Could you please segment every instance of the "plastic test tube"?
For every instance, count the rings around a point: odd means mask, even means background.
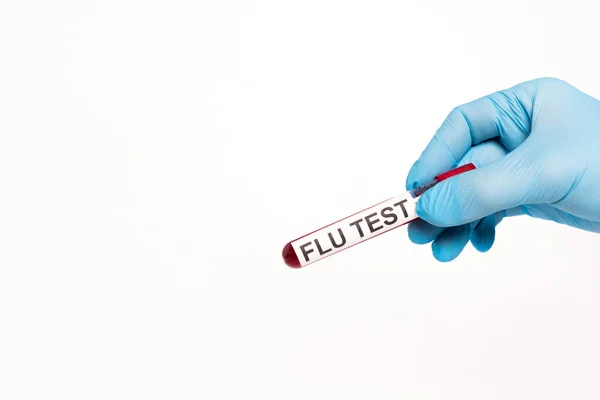
[[[434,180],[424,185],[384,201],[364,210],[305,235],[290,242],[285,245],[282,252],[283,259],[288,266],[294,268],[301,268],[396,228],[404,225],[419,218],[416,214],[416,205],[420,195],[440,182],[453,176],[476,169],[475,165],[469,163],[437,176]]]

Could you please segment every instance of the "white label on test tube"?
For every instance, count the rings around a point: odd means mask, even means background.
[[[300,238],[291,243],[300,263],[301,268],[305,266],[341,251],[405,224],[418,218],[416,211],[416,200],[408,191],[401,195],[392,198],[353,215]]]

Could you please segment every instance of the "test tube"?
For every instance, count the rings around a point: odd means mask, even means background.
[[[282,252],[283,259],[287,266],[294,268],[301,268],[368,240],[418,219],[416,212],[416,203],[422,194],[440,182],[452,177],[476,169],[475,164],[469,163],[439,175],[431,182],[386,200],[298,238],[286,244]]]

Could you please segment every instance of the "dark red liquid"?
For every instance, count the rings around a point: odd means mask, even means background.
[[[287,266],[294,268],[300,268],[300,263],[298,258],[290,242],[284,246],[282,253],[282,256]]]
[[[476,169],[475,165],[471,163],[464,165],[447,172],[441,174],[436,177],[437,180],[441,182],[451,177],[470,171]]]

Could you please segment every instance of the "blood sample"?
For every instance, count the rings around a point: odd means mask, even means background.
[[[440,182],[449,178],[476,169],[475,165],[470,163],[436,176],[434,180],[426,184],[386,200],[366,209],[298,238],[286,244],[283,249],[282,256],[287,266],[294,268],[301,268],[396,228],[418,219],[416,212],[416,206],[419,196]]]

